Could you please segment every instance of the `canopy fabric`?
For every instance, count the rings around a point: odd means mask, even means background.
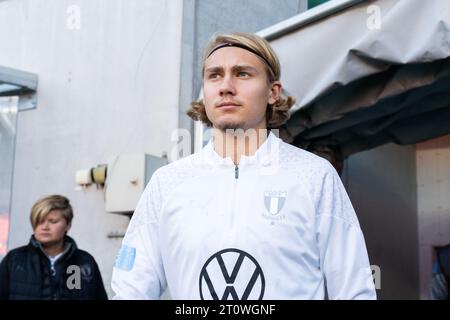
[[[271,44],[279,56],[282,67],[282,83],[287,92],[298,100],[287,124],[280,128],[280,135],[286,141],[307,149],[330,148],[342,158],[389,142],[401,144],[412,144],[450,133],[450,0],[374,0],[360,2],[271,40]],[[379,12],[379,28],[373,24]]]

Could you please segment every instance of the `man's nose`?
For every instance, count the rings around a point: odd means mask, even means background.
[[[235,95],[236,92],[235,87],[232,76],[230,75],[225,75],[223,78],[223,79],[220,86],[220,94],[221,96],[226,95]]]

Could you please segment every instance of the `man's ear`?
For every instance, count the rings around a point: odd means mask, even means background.
[[[71,227],[71,223],[70,222],[67,226],[66,230],[66,234],[67,234]]]
[[[269,99],[268,103],[272,105],[272,104],[276,103],[279,99],[281,94],[282,86],[280,82],[279,81],[275,81],[271,83],[271,86],[269,95]]]

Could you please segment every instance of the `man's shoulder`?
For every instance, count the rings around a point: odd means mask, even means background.
[[[320,172],[325,173],[332,169],[332,167],[329,161],[313,153],[290,144],[285,142],[280,142],[280,159],[281,163],[286,165],[291,168],[299,170],[306,173],[307,169],[316,173]]]
[[[203,174],[202,172],[204,172],[202,163],[201,153],[195,153],[183,158],[173,161],[168,164],[157,169],[152,176],[150,185],[159,189],[161,194],[169,194],[174,187],[190,180],[190,179]]]
[[[194,169],[195,165],[201,157],[200,152],[198,152],[171,162],[157,169],[154,173],[155,176],[160,177],[164,177],[176,174],[180,174],[190,170]]]

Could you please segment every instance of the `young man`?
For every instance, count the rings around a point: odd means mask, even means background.
[[[287,120],[293,98],[281,98],[280,67],[277,57],[267,42],[259,37],[249,34],[216,35],[207,46],[203,66],[203,101],[193,103],[189,115],[213,128],[213,138],[201,152],[174,162],[156,171],[141,198],[129,226],[113,271],[112,286],[117,299],[158,299],[167,286],[173,299],[323,299],[327,296],[332,299],[375,299],[376,295],[363,236],[357,218],[337,173],[326,160],[283,142],[272,133],[267,134],[267,128],[276,128]]]

